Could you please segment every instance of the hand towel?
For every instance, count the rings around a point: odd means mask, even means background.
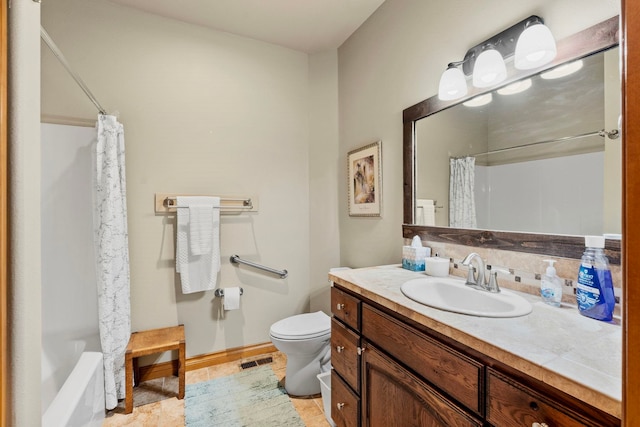
[[[416,199],[416,224],[420,225],[433,226],[435,225],[435,204],[434,200],[426,199]]]
[[[189,219],[189,240],[191,253],[195,255],[209,254],[212,250],[213,238],[212,240],[214,223],[219,222],[219,215],[220,199],[217,197],[193,197],[188,201]]]
[[[186,206],[177,209],[176,264],[176,270],[180,275],[182,292],[186,294],[195,292],[211,290],[216,287],[217,277],[220,267],[219,222],[219,209],[212,209],[210,232],[209,237],[203,235],[199,236],[198,240],[210,239],[210,252],[199,254],[193,253],[192,246],[189,241],[192,233],[190,229],[192,224],[190,216],[191,206],[214,205],[219,205],[219,198],[197,197],[177,197],[177,206]],[[201,229],[210,229],[207,224]],[[203,225],[198,223],[194,228]],[[202,220],[198,217],[197,221]]]

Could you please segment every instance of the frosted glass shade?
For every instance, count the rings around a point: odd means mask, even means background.
[[[467,86],[465,77],[462,71],[456,67],[451,67],[444,71],[440,79],[439,86],[438,96],[440,100],[454,100],[462,97],[467,94]]]
[[[506,67],[502,56],[496,49],[487,49],[479,55],[475,63],[473,73],[473,85],[480,88],[489,87],[501,82],[506,78]]]
[[[554,59],[557,53],[555,40],[549,28],[542,24],[538,24],[527,27],[522,33],[518,39],[515,50],[514,63],[515,68],[523,70],[535,68],[548,63]]]

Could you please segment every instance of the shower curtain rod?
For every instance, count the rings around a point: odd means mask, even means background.
[[[88,97],[98,110],[100,114],[107,115],[106,111],[95,98],[78,74],[73,71],[66,59],[55,43],[43,27],[41,25],[41,37],[56,57]]]
[[[616,139],[620,136],[618,128],[610,131],[603,130],[594,131],[577,135],[558,138],[556,139],[535,142],[512,147],[494,150],[477,154],[453,157],[453,156],[449,158],[456,159],[470,157],[476,157],[484,155],[490,155],[534,146],[544,144],[567,141],[592,136],[608,137],[610,139]]]

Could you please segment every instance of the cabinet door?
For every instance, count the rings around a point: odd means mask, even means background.
[[[481,426],[482,422],[455,405],[426,383],[402,367],[387,356],[367,343],[362,359],[363,366],[362,387],[362,427],[384,427],[395,426],[410,427],[414,426],[427,427]]]

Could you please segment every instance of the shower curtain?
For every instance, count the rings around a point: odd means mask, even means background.
[[[125,383],[124,357],[131,331],[130,320],[130,287],[126,197],[124,141],[123,127],[113,115],[98,115],[98,135],[95,154],[94,171],[94,243],[95,247],[98,295],[98,310],[101,345],[104,356],[104,372],[106,409],[116,408],[118,399],[125,398]]]
[[[450,227],[461,228],[477,228],[474,194],[475,162],[475,157],[466,157],[462,158],[454,158],[450,159],[450,172],[449,217]]]

